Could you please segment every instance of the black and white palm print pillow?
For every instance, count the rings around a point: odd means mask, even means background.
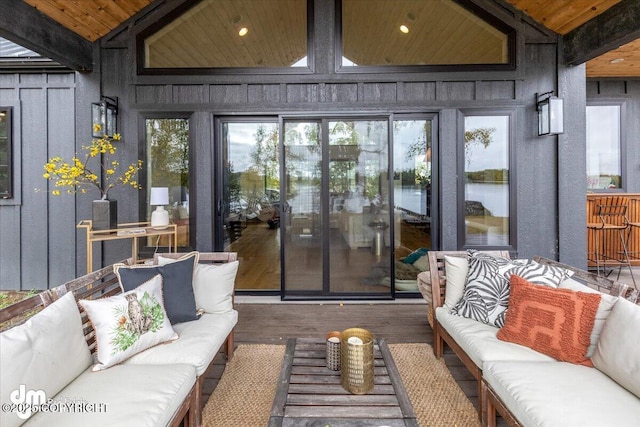
[[[504,324],[504,319],[508,304],[509,296],[509,284],[510,276],[504,273],[510,269],[524,265],[526,261],[509,259],[475,251],[468,251],[469,269],[463,296],[451,310],[451,313],[502,328]]]

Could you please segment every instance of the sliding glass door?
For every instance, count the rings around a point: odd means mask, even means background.
[[[219,188],[221,212],[217,231],[218,247],[238,253],[241,263],[235,289],[241,291],[280,291],[284,298],[346,297],[389,298],[399,292],[417,292],[417,274],[427,269],[425,253],[432,245],[433,200],[431,190],[433,139],[433,120],[422,117],[390,120],[388,116],[359,118],[283,118],[279,120],[221,119],[218,127],[223,140],[221,152],[223,175]]]

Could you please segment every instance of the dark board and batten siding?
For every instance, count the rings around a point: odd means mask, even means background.
[[[32,74],[0,74],[0,105],[14,107],[13,137],[15,178],[14,182],[15,198],[0,201],[0,289],[18,290],[45,289],[72,279],[76,274],[75,221],[75,197],[70,195],[53,196],[45,191],[35,192],[36,188],[46,190],[48,184],[42,177],[44,163],[52,156],[61,155],[68,157],[76,151],[75,126],[75,73],[57,74],[36,73]]]

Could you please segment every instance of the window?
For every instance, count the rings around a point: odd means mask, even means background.
[[[587,187],[588,191],[601,190],[622,189],[623,183],[621,161],[621,105],[588,105],[586,109],[586,155]]]
[[[497,115],[468,115],[464,116],[463,144],[464,180],[460,180],[464,187],[459,193],[464,196],[463,210],[463,221],[464,231],[460,233],[463,237],[462,245],[471,247],[482,246],[508,246],[511,240],[510,225],[511,201],[510,170],[510,153],[511,115],[495,114]]]
[[[513,47],[515,42],[515,30],[478,10],[480,16],[453,0],[430,1],[416,0],[391,1],[385,0],[342,0],[341,14],[341,41],[338,45],[339,58],[338,65],[344,67],[381,66],[452,66],[471,65],[491,68],[496,65],[514,69]]]
[[[5,199],[9,199],[13,197],[12,178],[12,144],[11,135],[12,125],[11,114],[12,110],[8,107],[0,107],[0,198]]]
[[[146,195],[147,219],[148,221],[155,206],[150,206],[149,200],[152,187],[169,187],[169,205],[164,207],[169,211],[170,221],[178,225],[178,246],[185,247],[190,246],[190,207],[189,203],[190,187],[190,176],[189,161],[190,157],[189,142],[189,119],[177,118],[148,118],[145,123],[146,127],[146,149],[147,157],[146,166],[147,170],[146,177]],[[152,246],[161,245],[166,246],[169,242],[159,241],[147,242]]]
[[[202,0],[163,27],[153,26],[149,32],[142,33],[139,37],[139,50],[142,55],[143,72],[150,69],[223,68],[275,68],[306,67],[308,50],[307,0]]]

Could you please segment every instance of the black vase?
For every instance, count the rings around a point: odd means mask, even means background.
[[[95,230],[100,230],[113,229],[117,228],[117,200],[94,200],[92,204],[92,228]]]

